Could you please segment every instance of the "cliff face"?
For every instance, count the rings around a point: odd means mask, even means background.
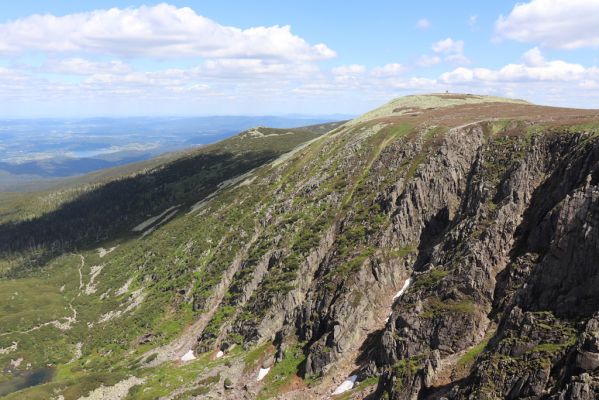
[[[215,192],[132,245],[124,244],[103,259],[103,274],[126,270],[131,284],[145,296],[137,309],[104,324],[111,329],[91,347],[83,347],[83,360],[98,353],[113,361],[113,370],[145,378],[132,398],[158,393],[168,399],[199,392],[221,398],[328,398],[348,378],[346,398],[438,399],[596,399],[599,392],[599,112],[542,107],[512,100],[466,95],[431,95],[401,98],[302,145],[286,155],[220,185]],[[162,379],[168,361],[176,362],[173,371],[195,370],[194,364],[178,364],[187,353],[202,359],[203,371],[165,386]],[[168,335],[163,320],[188,312],[186,328]],[[129,334],[116,333],[127,321]],[[152,312],[154,323],[139,317]],[[224,382],[208,389],[206,382]],[[110,344],[119,340],[122,350]]]
[[[301,156],[309,160],[278,191],[267,225],[289,227],[279,216],[302,212],[304,207],[319,207],[318,238],[300,254],[296,275],[287,282],[289,289],[265,293],[270,273],[287,268],[294,246],[281,246],[285,236],[278,236],[254,271],[254,279],[244,286],[241,303],[247,312],[229,327],[231,333],[243,335],[245,345],[272,339],[282,355],[287,341],[300,341],[305,358],[298,371],[303,378],[321,378],[324,383],[306,391],[317,398],[326,394],[326,376],[357,375],[358,383],[372,376],[381,376],[374,395],[401,399],[424,398],[596,398],[599,394],[598,378],[592,373],[599,365],[596,313],[599,309],[597,219],[599,147],[594,130],[577,119],[596,118],[588,113],[498,102],[427,109],[396,108],[389,113],[349,124],[335,131]]]
[[[441,103],[427,108],[402,104],[375,111],[332,132],[265,177],[277,187],[265,208],[262,223],[246,252],[262,249],[260,257],[240,262],[228,288],[235,310],[216,335],[201,334],[199,346],[203,351],[239,336],[246,347],[271,339],[281,359],[289,343],[299,342],[305,359],[297,371],[304,378],[323,382],[306,391],[317,398],[329,391],[326,377],[357,375],[358,382],[381,375],[375,396],[386,394],[394,398],[473,398],[558,396],[575,391],[580,398],[594,398],[594,377],[583,372],[597,368],[595,346],[597,299],[597,175],[599,148],[593,127],[581,125],[597,118],[592,113],[494,101],[468,104],[469,97],[436,96]]]

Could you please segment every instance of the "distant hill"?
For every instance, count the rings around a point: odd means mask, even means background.
[[[171,117],[137,118],[104,118],[68,119],[0,120],[0,187],[0,191],[18,191],[47,187],[47,181],[84,174],[108,168],[150,159],[167,152],[177,151],[217,142],[249,128],[261,125],[276,128],[290,128],[334,121],[328,117],[314,117],[297,115],[288,117],[256,116]]]

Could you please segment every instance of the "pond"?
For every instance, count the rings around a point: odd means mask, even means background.
[[[51,368],[40,368],[29,371],[25,371],[14,374],[16,375],[11,380],[4,382],[0,382],[0,397],[4,396],[17,391],[44,383],[49,382],[52,378],[54,374],[54,370]]]

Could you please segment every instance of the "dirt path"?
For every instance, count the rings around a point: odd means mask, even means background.
[[[15,331],[7,332],[0,334],[0,337],[6,336],[14,334],[27,334],[34,331],[38,330],[46,326],[54,325],[57,329],[64,330],[62,331],[71,329],[73,323],[75,323],[77,318],[77,312],[70,302],[68,305],[72,312],[72,316],[66,316],[58,320],[54,320],[43,323],[35,326],[27,330],[21,331]],[[62,323],[61,320],[66,320]]]
[[[60,330],[65,331],[71,329],[73,324],[77,322],[77,311],[72,304],[75,299],[76,298],[72,298],[68,303],[68,307],[71,312],[71,316],[66,316],[61,318],[36,325],[31,328],[26,330],[5,332],[0,335],[0,337],[16,334],[27,334],[38,330],[44,327],[49,326],[53,326]],[[81,258],[81,263],[78,269],[79,273],[79,277],[80,283],[79,290],[83,289],[84,285],[83,286],[82,269],[85,264],[85,259],[83,255],[79,255]],[[82,293],[80,293],[76,296],[78,296]]]
[[[78,267],[79,279],[79,289],[80,291],[83,290],[84,286],[83,279],[83,275],[82,271],[85,265],[85,258],[83,255],[79,255],[81,259],[81,263],[79,269]],[[81,294],[80,292],[78,296]]]

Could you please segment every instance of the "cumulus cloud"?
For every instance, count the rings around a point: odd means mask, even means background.
[[[451,38],[447,38],[437,42],[432,45],[432,48],[435,53],[449,54],[462,53],[464,48],[464,42],[461,40],[455,41]]]
[[[458,54],[450,54],[446,56],[445,60],[451,64],[462,65],[470,64],[470,60],[467,57],[460,53],[456,53]]]
[[[432,50],[436,53],[445,56],[445,61],[453,64],[462,65],[469,64],[470,60],[463,54],[464,50],[464,42],[461,40],[454,40],[451,38],[447,38],[436,42],[432,45]],[[432,61],[435,59],[433,57],[428,61]]]
[[[249,78],[263,76],[285,76],[291,78],[295,78],[318,72],[318,68],[313,63],[297,63],[290,67],[288,63],[277,60],[247,59],[248,58],[236,59],[227,58],[225,59],[213,59],[205,61],[203,64],[194,69],[195,72],[204,76],[223,78],[227,79],[249,77]]]
[[[127,73],[132,71],[131,67],[127,64],[117,60],[108,62],[96,62],[80,58],[68,58],[63,60],[52,60],[44,64],[40,69],[41,71],[46,72],[81,75],[88,75],[100,73]]]
[[[546,61],[537,47],[523,54],[523,64],[508,64],[501,68],[496,70],[484,68],[468,68],[460,67],[445,73],[440,76],[440,81],[445,83],[460,84],[477,82],[481,83],[510,82],[518,82],[522,83],[531,82],[565,82],[582,81],[585,77],[594,75],[594,68],[588,69],[579,64],[573,64],[560,60]]]
[[[31,16],[0,24],[0,53],[10,53],[30,51],[39,51],[53,53],[77,53],[81,52],[127,56],[144,56],[158,58],[186,57],[199,56],[209,58],[271,58],[305,62],[333,58],[336,53],[323,43],[311,45],[302,38],[292,33],[289,26],[261,26],[244,29],[221,25],[201,15],[187,7],[180,8],[164,3],[156,5],[122,9],[116,8],[57,16],[48,14]]]
[[[505,38],[528,43],[537,43],[543,46],[564,49],[572,49],[584,47],[599,47],[599,25],[596,20],[599,13],[599,1],[595,0],[533,0],[527,3],[517,3],[507,16],[501,15],[496,22],[495,28],[497,39]]]
[[[523,54],[522,58],[525,64],[532,67],[539,67],[545,65],[546,61],[539,48],[536,47],[528,51]]]
[[[417,21],[416,26],[418,29],[423,30],[429,29],[432,25],[432,23],[426,18],[422,18]]]
[[[376,77],[386,77],[395,76],[405,71],[405,67],[398,63],[392,63],[381,66],[374,68],[371,72],[372,75]]]

